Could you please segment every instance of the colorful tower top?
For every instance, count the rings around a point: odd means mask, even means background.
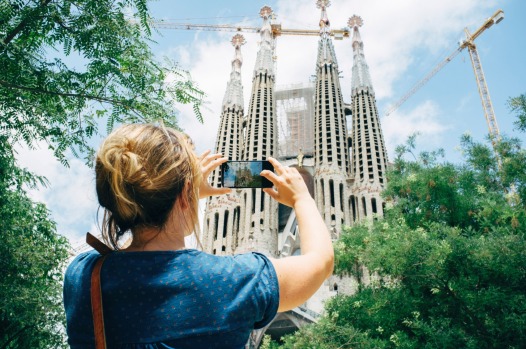
[[[358,28],[363,25],[363,21],[361,17],[354,14],[348,21],[348,26],[353,29],[353,37],[352,41],[353,53],[353,62],[351,88],[352,88],[351,96],[355,95],[362,90],[366,90],[369,94],[374,95],[374,92],[369,72],[369,69],[365,59],[362,40]]]
[[[317,0],[316,4],[317,8],[321,8],[321,15],[319,24],[320,28],[320,40],[318,49],[317,65],[330,64],[337,64],[336,56],[330,35],[330,23],[327,15],[326,8],[330,6],[330,0]]]
[[[327,16],[326,9],[326,8],[330,6],[330,1],[328,0],[317,0],[317,4],[316,2],[317,8],[321,8],[321,16],[319,25],[320,27],[320,34],[322,37],[325,36],[329,36],[330,34],[330,23]]]
[[[272,13],[272,9],[268,6],[263,6],[260,11],[260,15],[263,19],[263,24],[260,33],[261,37],[260,48],[257,55],[256,62],[254,70],[254,75],[261,73],[266,73],[271,76],[275,75],[274,74],[274,65],[273,61],[274,49],[275,46],[271,28],[270,18]]]
[[[235,55],[232,61],[232,69],[229,82],[227,84],[227,88],[224,96],[223,103],[223,109],[230,107],[237,107],[240,109],[244,109],[243,96],[243,90],[241,76],[242,57],[240,47],[246,43],[245,39],[241,34],[237,34],[233,36],[231,42],[235,49]]]

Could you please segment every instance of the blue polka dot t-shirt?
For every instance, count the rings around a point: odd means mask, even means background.
[[[275,317],[279,303],[279,290],[277,276],[271,262],[263,254],[253,253],[230,256],[217,256],[190,249],[175,251],[136,252],[116,252],[108,255],[102,267],[101,278],[105,328],[108,348],[134,349],[177,348],[243,348],[252,330],[264,327]],[[64,284],[64,300],[67,322],[68,342],[73,349],[94,348],[93,320],[91,311],[90,288],[91,273],[99,255],[95,250],[78,255],[67,269]]]

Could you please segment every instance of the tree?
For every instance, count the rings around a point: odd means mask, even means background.
[[[32,187],[44,181],[44,180],[16,167],[13,156],[5,155],[12,150],[5,138],[0,138],[0,145],[3,150],[0,154],[0,270],[0,301],[2,305],[0,309],[0,348],[55,348],[64,347],[64,328],[65,318],[62,302],[62,275],[68,255],[69,244],[66,238],[57,234],[55,224],[49,217],[49,212],[43,204],[35,203],[30,199],[23,188],[28,185]]]
[[[517,113],[516,115],[518,120],[515,123],[517,129],[521,131],[526,132],[526,94],[522,94],[522,95],[508,99],[508,106],[512,112]]]
[[[167,126],[177,127],[177,112],[175,106],[180,103],[192,103],[197,117],[202,122],[199,106],[204,95],[194,84],[187,73],[168,60],[163,64],[156,62],[149,47],[150,33],[147,0],[8,0],[0,2],[0,149],[0,293],[0,348],[51,348],[64,347],[64,313],[62,305],[62,275],[68,255],[69,244],[65,238],[59,235],[45,205],[33,202],[27,195],[25,188],[45,184],[46,180],[18,167],[13,145],[21,142],[31,147],[42,141],[47,145],[65,166],[68,148],[77,156],[84,156],[90,164],[93,151],[88,140],[105,124],[108,132],[119,122],[164,122]]]
[[[358,293],[351,295],[340,295],[326,303],[326,313],[317,324],[304,328],[284,341],[284,348],[458,348],[526,348],[526,152],[518,139],[503,138],[497,145],[501,167],[489,145],[474,142],[469,136],[462,137],[462,150],[466,160],[463,164],[455,165],[442,160],[442,152],[425,152],[408,160],[406,154],[415,152],[414,137],[403,146],[397,148],[397,156],[388,175],[389,181],[384,195],[388,202],[384,219],[367,221],[346,229],[336,244],[336,273],[355,276],[359,281],[365,268],[373,277],[373,282],[367,284],[360,281]],[[350,333],[340,337],[338,333]]]
[[[87,140],[98,131],[99,120],[106,120],[108,131],[118,122],[158,121],[162,120],[169,126],[177,127],[175,103],[192,103],[197,116],[201,120],[199,108],[203,93],[195,87],[188,74],[169,62],[164,66],[156,62],[148,45],[150,33],[147,0],[30,0],[25,2],[13,0],[2,2],[0,6],[0,97],[0,135],[8,138],[11,143],[22,141],[31,146],[40,141],[46,142],[61,162],[66,163],[65,152],[69,147],[76,155],[79,150],[89,157],[92,151]]]

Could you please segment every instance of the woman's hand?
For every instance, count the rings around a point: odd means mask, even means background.
[[[232,189],[228,188],[216,188],[212,187],[208,181],[208,178],[213,170],[228,160],[220,154],[211,154],[211,150],[206,150],[202,155],[198,157],[200,163],[202,174],[202,179],[201,184],[199,190],[199,198],[205,198],[211,196],[215,196],[230,193]]]
[[[269,180],[273,183],[274,188],[265,188],[263,191],[279,202],[283,204],[294,208],[298,201],[306,199],[312,199],[303,178],[296,168],[293,168],[281,165],[276,159],[269,157],[268,161],[273,165],[275,173],[267,170],[262,171],[261,175]]]

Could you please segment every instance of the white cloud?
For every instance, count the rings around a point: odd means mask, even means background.
[[[451,128],[436,118],[441,113],[438,107],[433,101],[427,101],[414,108],[411,112],[402,114],[396,111],[381,120],[381,123],[386,144],[391,159],[393,156],[393,152],[395,147],[405,142],[410,135],[418,133],[419,144],[423,144],[427,148],[433,149],[441,144],[443,133]]]
[[[59,233],[71,239],[76,239],[94,227],[96,211],[98,205],[95,192],[94,174],[93,170],[86,166],[83,161],[72,157],[69,161],[70,167],[66,168],[57,161],[45,144],[41,144],[35,149],[17,148],[18,155],[17,159],[20,166],[25,167],[34,173],[47,177],[50,183],[48,187],[29,191],[34,200],[45,203],[51,212],[51,216],[57,223]]]

